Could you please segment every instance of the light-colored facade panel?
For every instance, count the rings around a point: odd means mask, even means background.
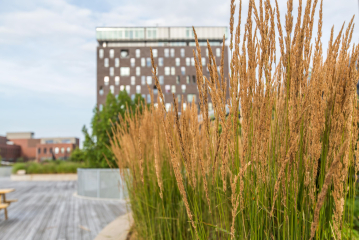
[[[32,132],[10,132],[6,134],[6,138],[9,139],[32,139],[34,135],[34,133]]]

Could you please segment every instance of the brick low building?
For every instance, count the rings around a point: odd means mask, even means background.
[[[24,161],[35,160],[40,161],[50,159],[56,159],[63,160],[68,159],[71,153],[74,149],[79,147],[79,139],[74,137],[60,138],[34,138],[34,133],[30,132],[17,132],[13,133],[7,133],[6,137],[0,137],[0,155],[4,161],[15,161],[21,157]]]
[[[192,27],[100,27],[95,29],[98,43],[97,52],[97,105],[100,110],[105,103],[107,94],[110,93],[116,95],[121,91],[126,91],[133,99],[136,94],[140,94],[150,103],[150,94],[147,85],[154,91],[155,102],[157,99],[157,92],[154,81],[152,78],[152,69],[150,51],[151,46],[153,50],[153,55],[155,63],[158,67],[158,77],[165,99],[165,105],[168,110],[173,100],[173,93],[180,103],[189,102],[193,100],[198,104],[198,94],[195,64],[193,52],[196,49]],[[211,46],[217,65],[220,65],[220,61],[222,56],[222,49],[223,37],[226,33],[227,27],[195,27],[200,45],[202,58],[200,61],[203,67],[203,73],[209,79],[210,75],[207,69],[208,60],[207,39]],[[224,55],[224,74],[227,78],[229,70],[228,63],[228,48],[225,46]],[[212,105],[210,97],[208,101],[208,110],[212,110]]]
[[[71,153],[74,149],[79,147],[79,138],[69,137],[67,138],[42,138],[39,144],[38,143],[36,147],[37,149],[36,159],[39,161],[50,159],[66,160],[70,157]]]
[[[8,161],[13,162],[20,157],[21,153],[21,147],[17,145],[13,145],[11,142],[7,141],[6,137],[0,136],[0,155],[3,161]]]

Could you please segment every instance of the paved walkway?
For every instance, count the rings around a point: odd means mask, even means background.
[[[26,182],[20,182],[12,181],[8,178],[0,178],[0,188],[16,188],[15,192],[7,194],[7,198],[17,198],[18,202],[12,204],[8,209],[8,220],[4,221],[4,212],[0,210],[0,240],[93,240],[101,230],[108,224],[118,217],[126,213],[125,203],[119,201],[97,200],[92,200],[75,197],[73,195],[76,190],[76,182],[72,181],[46,182],[36,182],[32,181]]]

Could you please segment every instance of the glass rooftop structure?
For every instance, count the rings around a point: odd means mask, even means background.
[[[194,41],[194,36],[192,27],[97,27],[96,30],[96,37],[98,42],[137,42],[150,41],[154,42],[159,41]],[[195,27],[195,28],[199,41],[205,41],[209,40],[223,42],[223,35],[227,36],[227,27]]]

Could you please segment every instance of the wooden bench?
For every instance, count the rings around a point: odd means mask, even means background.
[[[5,215],[5,220],[9,219],[8,218],[7,213],[7,207],[10,205],[6,203],[0,203],[0,209],[4,209]]]
[[[7,220],[8,219],[7,208],[11,203],[16,202],[17,202],[17,199],[8,199],[7,201],[5,194],[15,191],[15,189],[0,189],[0,210],[3,209],[4,209],[5,215],[5,220]]]

